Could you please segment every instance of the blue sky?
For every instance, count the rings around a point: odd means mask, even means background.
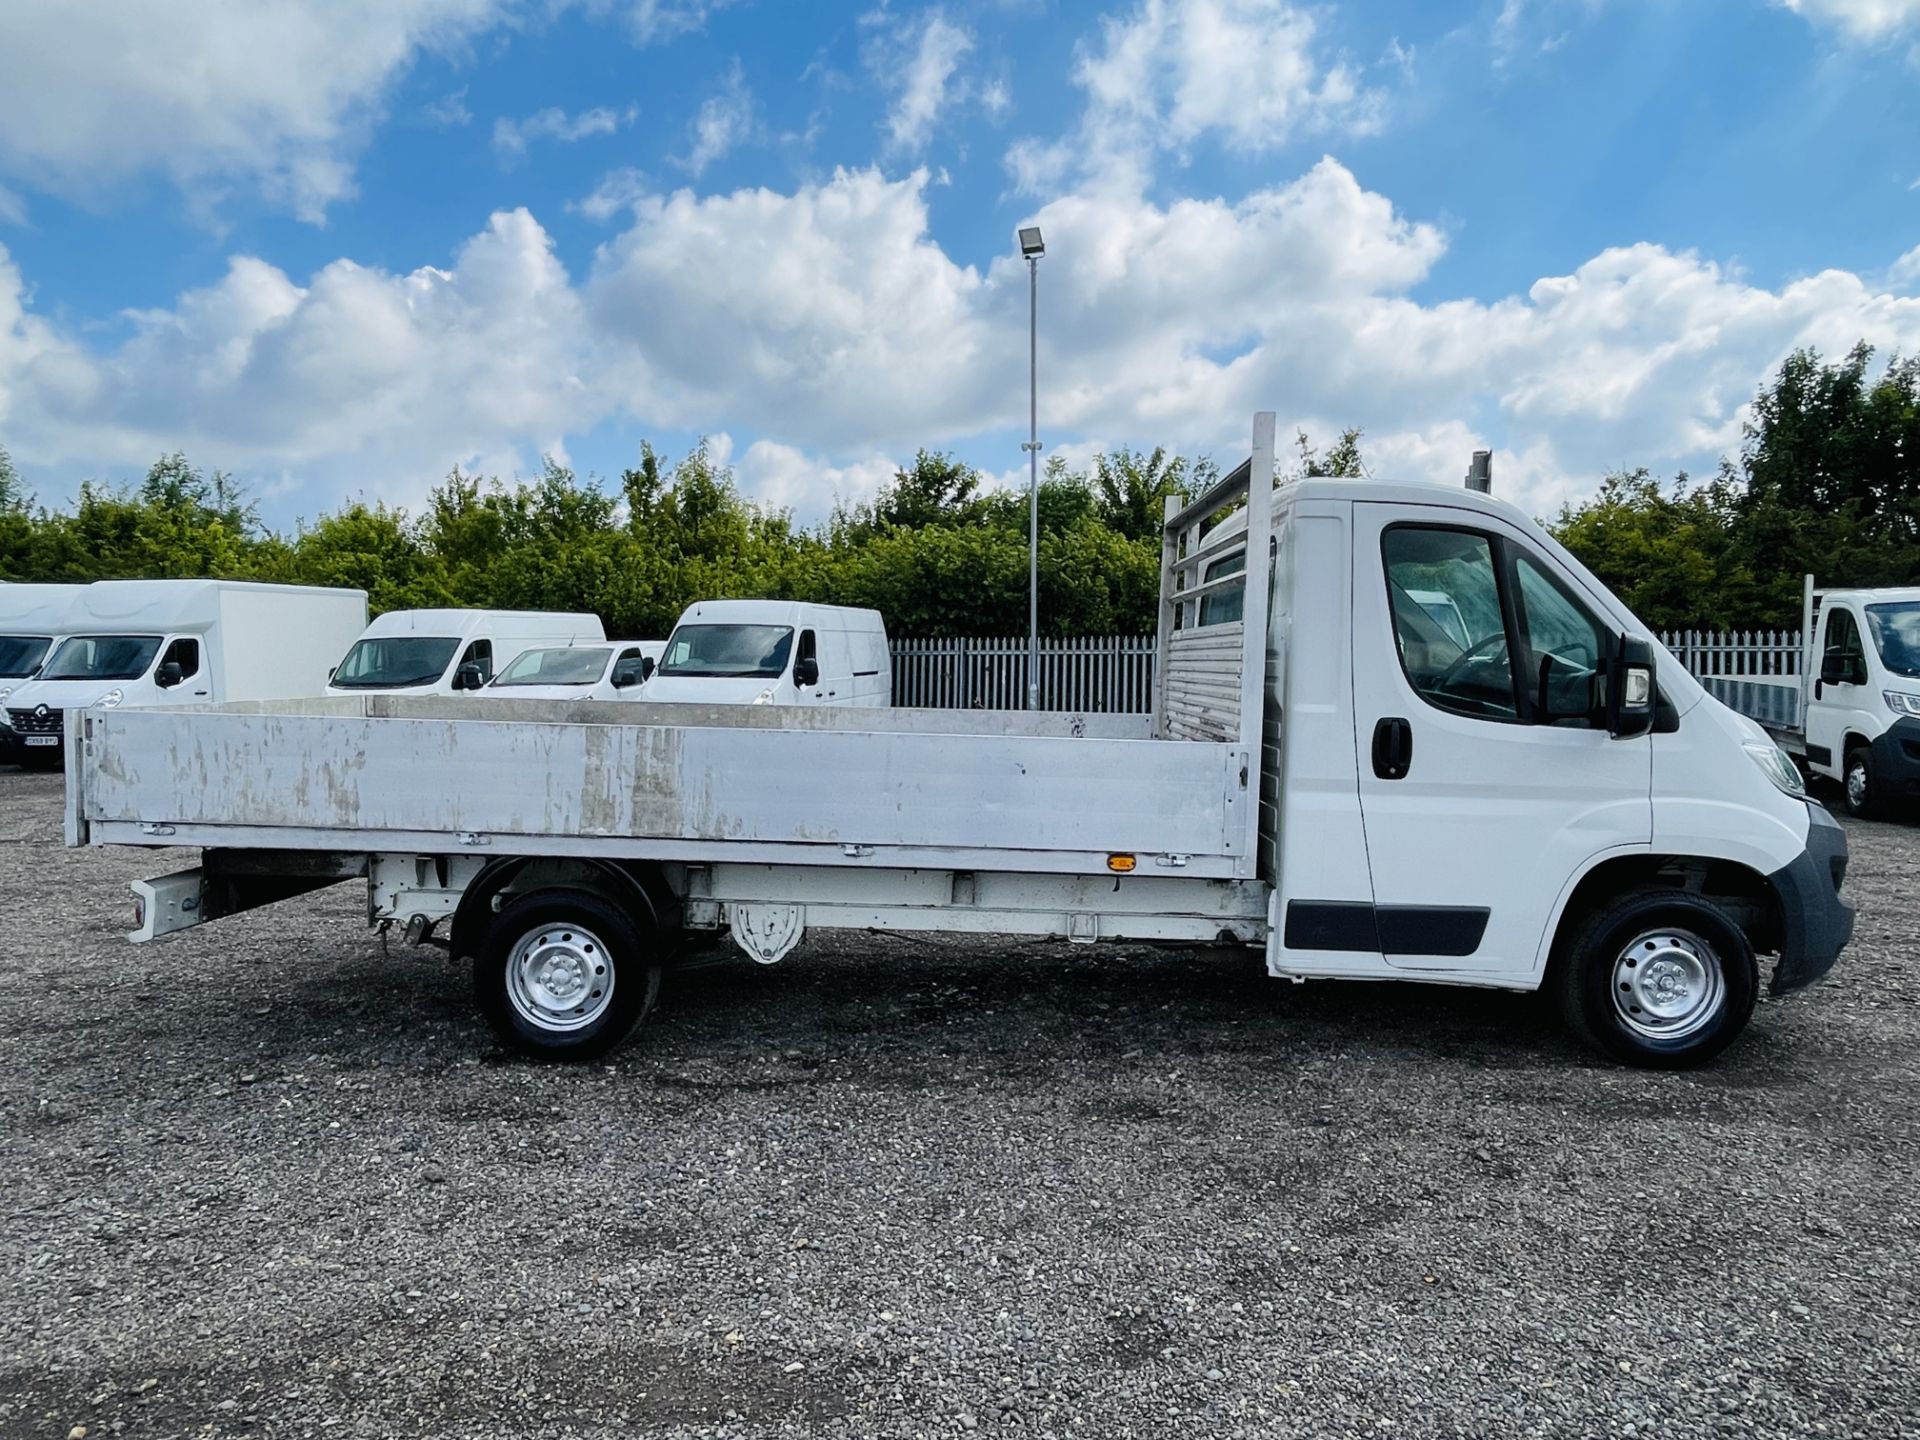
[[[1738,440],[1741,406],[1794,345],[1920,348],[1920,0],[1494,0],[1304,5],[1285,0],[799,4],[757,0],[184,0],[160,8],[75,0],[0,12],[0,439],[43,499],[60,500],[84,477],[128,478],[169,448],[247,478],[277,525],[359,495],[412,505],[451,464],[527,474],[545,451],[606,475],[633,461],[643,438],[673,453],[709,435],[752,495],[810,518],[873,487],[920,444],[951,449],[996,476],[1017,471],[1025,397],[1025,286],[1011,234],[1037,218],[1050,240],[1042,271],[1042,435],[1073,461],[1121,443],[1230,452],[1258,407],[1319,436],[1358,423],[1377,473],[1450,480],[1480,444],[1497,449],[1496,485],[1539,511],[1589,491],[1609,466],[1704,469]]]

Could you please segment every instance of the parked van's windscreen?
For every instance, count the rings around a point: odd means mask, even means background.
[[[51,645],[51,637],[19,636],[0,635],[0,679],[19,679],[33,674],[44,660]]]
[[[159,649],[162,637],[133,635],[75,636],[62,642],[47,661],[38,678],[44,680],[70,680],[75,679],[124,680],[135,679],[145,674]]]
[[[715,624],[711,625],[683,625],[675,629],[658,673],[665,676],[708,677],[773,678],[785,673],[794,635],[791,627],[745,624]]]
[[[364,638],[356,642],[336,672],[331,683],[343,688],[400,688],[432,684],[443,675],[459,643],[456,638],[404,636]]]
[[[576,647],[529,650],[518,656],[492,683],[496,688],[520,685],[591,685],[597,683],[603,672],[612,648]]]
[[[1908,601],[1871,604],[1865,607],[1870,629],[1883,663],[1891,671],[1904,676],[1920,676],[1920,602]]]

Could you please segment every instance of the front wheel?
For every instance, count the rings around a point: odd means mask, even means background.
[[[604,1055],[628,1036],[652,1008],[662,975],[652,930],[604,896],[589,890],[541,890],[514,898],[492,917],[475,956],[473,975],[477,1002],[499,1039],[514,1049],[540,1058],[591,1059]]]
[[[1682,892],[1652,889],[1632,892],[1582,922],[1558,959],[1558,1000],[1571,1030],[1590,1046],[1617,1060],[1646,1067],[1677,1069],[1705,1062],[1727,1047],[1747,1025],[1759,993],[1758,965],[1744,932],[1723,909],[1705,897]]]
[[[1870,748],[1859,746],[1847,752],[1843,773],[1843,784],[1848,813],[1858,818],[1879,818],[1884,810]]]

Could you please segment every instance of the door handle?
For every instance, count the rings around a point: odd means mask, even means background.
[[[1383,780],[1397,780],[1405,777],[1410,769],[1413,750],[1413,737],[1410,723],[1402,717],[1387,717],[1377,721],[1372,740],[1372,762],[1375,775]]]

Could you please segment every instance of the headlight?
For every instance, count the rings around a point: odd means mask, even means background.
[[[1774,785],[1784,793],[1795,798],[1804,798],[1806,794],[1805,785],[1799,770],[1790,757],[1776,745],[1768,741],[1744,741],[1743,749]]]
[[[120,706],[125,696],[121,689],[115,688],[98,697],[89,708],[110,709]]]
[[[774,688],[767,688],[758,694],[752,703],[756,705],[769,705],[773,703],[775,696]]]
[[[12,692],[13,687],[9,685],[5,686],[0,686],[0,702],[4,702]]]
[[[1883,691],[1883,698],[1888,708],[1897,714],[1920,715],[1920,696],[1896,691]],[[0,691],[0,697],[4,696],[5,691]]]

